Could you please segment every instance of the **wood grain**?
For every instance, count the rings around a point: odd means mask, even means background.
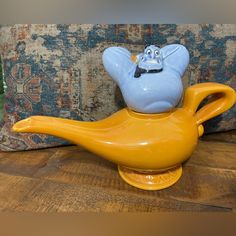
[[[12,176],[0,174],[0,200],[0,209],[3,211],[18,211],[41,212],[102,212],[137,212],[174,211],[229,211],[230,209],[191,203],[168,199],[163,199],[155,197],[150,198],[145,198],[141,195],[137,195],[133,193],[128,194],[122,191],[103,189],[96,186],[91,187],[89,186],[74,185],[51,181],[38,179],[33,179],[28,177]]]
[[[220,132],[212,134],[203,135],[201,138],[201,140],[206,141],[214,141],[227,142],[236,143],[236,130],[233,130],[225,132]]]
[[[146,212],[169,211],[235,211],[236,207],[236,147],[235,142],[232,138],[225,141],[216,139],[214,134],[211,140],[208,135],[207,140],[202,139],[194,153],[188,161],[184,164],[183,171],[183,175],[179,181],[171,187],[160,191],[146,191],[135,188],[125,183],[119,176],[116,165],[101,158],[79,147],[73,146],[46,149],[34,151],[4,153],[0,152],[0,210],[5,211],[55,212],[81,212],[85,211],[100,212]]]

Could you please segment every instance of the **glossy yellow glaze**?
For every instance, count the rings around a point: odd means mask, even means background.
[[[198,132],[196,123],[191,115],[183,109],[178,109],[174,112],[151,115],[146,115],[133,112],[127,109],[122,109],[108,118],[101,121],[93,122],[81,122],[50,117],[31,117],[16,124],[13,128],[16,131],[43,133],[54,135],[68,140],[82,146],[91,151],[111,161],[124,166],[137,169],[148,169],[152,170],[161,169],[165,169],[183,161],[189,157],[197,144]]]
[[[138,171],[162,172],[180,165],[189,158],[197,145],[198,137],[202,135],[204,131],[201,123],[229,109],[235,102],[236,98],[235,91],[231,88],[225,85],[214,83],[203,83],[189,87],[186,91],[182,108],[177,108],[167,113],[153,114],[144,114],[135,112],[126,108],[119,111],[107,118],[99,121],[89,122],[77,121],[59,118],[42,116],[34,116],[18,122],[13,127],[13,131],[18,132],[32,132],[48,134],[63,138],[76,144],[80,145],[104,158],[127,168]],[[214,95],[209,103],[196,112],[199,105],[203,99],[212,94]],[[160,187],[152,188],[145,187],[145,183],[142,189],[160,189]],[[181,174],[172,183],[177,181]],[[140,184],[132,184],[140,187]],[[166,183],[166,187],[170,185]]]
[[[118,166],[118,169],[119,173],[123,180],[129,184],[135,187],[146,190],[160,190],[168,187],[172,185],[178,181],[182,174],[182,167],[181,165],[174,168],[170,169],[169,169],[163,172],[158,172],[154,171],[150,172],[143,172],[132,170],[122,166]]]

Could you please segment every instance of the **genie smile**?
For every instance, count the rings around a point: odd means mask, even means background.
[[[138,66],[137,65],[134,75],[135,78],[139,78],[142,74],[147,73],[158,73],[162,71],[164,69],[160,68],[162,69],[153,69],[149,70],[143,69]]]

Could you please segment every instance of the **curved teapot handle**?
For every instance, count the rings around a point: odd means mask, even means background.
[[[189,111],[196,118],[196,122],[198,126],[204,122],[224,112],[229,109],[235,104],[236,100],[236,94],[234,90],[229,86],[217,83],[212,83],[202,83],[191,86],[186,89],[183,105],[183,108]],[[205,105],[197,111],[198,106],[203,100],[205,98],[210,95],[212,96],[206,105]]]

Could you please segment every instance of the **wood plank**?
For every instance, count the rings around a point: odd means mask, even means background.
[[[236,143],[236,130],[230,130],[232,131],[220,132],[210,134],[206,134],[201,137],[201,140],[204,141],[212,141],[225,142]]]
[[[119,176],[115,165],[106,161],[97,159],[97,157],[89,153],[87,155],[80,153],[82,157],[78,159],[75,151],[71,156],[71,158],[57,157],[46,167],[49,169],[41,169],[35,176],[35,177],[78,185],[88,186],[91,188],[96,187],[105,188],[111,190],[116,190],[124,192],[128,195],[132,193],[144,197],[142,198],[151,197],[158,197],[168,199],[176,199],[189,202],[231,208],[236,208],[236,171],[230,170],[223,170],[216,168],[210,168],[189,164],[184,165],[184,173],[179,182],[170,188],[160,191],[145,191],[134,188],[125,183]],[[62,163],[59,165],[54,163]]]
[[[184,201],[193,202],[197,202],[203,204],[225,207],[229,207],[236,210],[236,171],[228,171],[217,169],[194,166],[190,166],[184,165],[183,175],[179,182],[170,188],[160,192],[157,192],[156,195],[160,197],[168,197],[172,199],[176,199]]]
[[[5,187],[0,189],[0,210],[29,211],[100,211],[189,211],[221,211],[236,210],[236,146],[233,142],[211,141],[200,141],[196,150],[189,160],[185,163],[183,175],[179,182],[167,189],[159,191],[146,191],[138,189],[128,185],[119,177],[116,165],[101,158],[81,148],[74,146],[46,149],[34,151],[7,153],[0,153],[0,174],[3,178],[0,185]],[[68,202],[73,202],[76,194],[81,198],[76,205]],[[54,192],[64,197],[55,196]],[[86,205],[79,206],[81,203]]]
[[[101,188],[79,185],[73,185],[44,180],[18,176],[12,176],[0,173],[0,208],[2,211],[39,212],[120,212],[138,212],[179,211],[229,211],[232,209],[183,202],[175,200],[168,200],[157,198],[143,198],[143,195],[128,194],[116,190],[110,191]]]
[[[236,145],[232,143],[214,142],[216,141],[207,142],[199,141],[198,145],[192,156],[190,158],[187,163],[190,164],[196,164],[200,166],[207,167],[226,169],[236,170]]]
[[[46,151],[40,152],[40,155],[35,151],[20,152],[14,153],[0,153],[0,171],[2,171],[5,173],[9,173],[9,174],[13,173],[16,175],[31,175],[40,168],[42,168],[47,162],[47,161],[53,153],[51,150]]]
[[[155,197],[163,198],[168,200],[172,199],[194,203],[199,203],[207,205],[211,205],[221,207],[232,208],[236,207],[236,170],[223,169],[215,167],[221,156],[217,153],[225,149],[217,144],[216,150],[211,146],[201,143],[201,150],[203,146],[207,151],[212,152],[212,155],[203,155],[201,151],[197,150],[193,157],[184,166],[184,174],[178,183],[170,188],[160,191],[156,191],[152,192],[140,190],[128,185],[119,177],[116,165],[104,160],[97,156],[84,150],[77,150],[76,147],[68,149],[59,150],[48,160],[47,164],[32,175],[32,177],[47,180],[51,180],[63,183],[84,186],[91,188],[96,187],[102,189],[106,189],[109,191],[122,191],[128,196],[131,194],[135,194],[144,198]],[[202,164],[201,162],[204,158],[215,162]],[[227,144],[228,146],[232,148],[232,144]],[[232,154],[232,162],[235,160]],[[224,168],[228,167],[225,163]],[[232,153],[232,149],[228,152]]]
[[[74,146],[66,146],[68,147],[52,148],[37,150],[26,151],[16,152],[0,152],[0,171],[11,174],[12,173],[15,175],[31,176],[34,173],[38,171],[38,170],[46,165],[49,158],[57,152],[63,152],[63,150],[67,150],[74,149],[78,150],[79,149]]]

